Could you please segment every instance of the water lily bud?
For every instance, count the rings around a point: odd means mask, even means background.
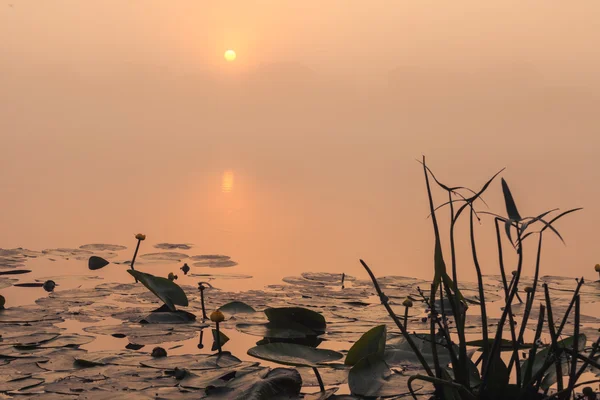
[[[146,239],[146,235],[144,234],[143,234],[140,233],[136,234],[135,238],[141,241],[145,240]]]
[[[171,271],[168,275],[168,279],[171,281],[173,281],[177,279],[178,278],[176,274],[175,276]]]
[[[54,289],[56,285],[56,283],[52,280],[47,280],[43,285],[43,289],[48,292],[52,292]]]
[[[530,286],[528,286],[524,288],[524,290],[526,293],[530,293],[533,292],[533,288]]]
[[[4,296],[0,295],[0,309],[4,309],[5,303],[6,301]]]
[[[407,297],[403,302],[402,305],[406,307],[412,307],[413,305],[413,303],[411,299]]]
[[[595,267],[595,271],[600,273],[600,264],[596,264]]]
[[[174,371],[174,375],[177,380],[181,380],[183,379],[188,375],[188,371],[185,369],[181,369],[177,367],[176,367]]]
[[[167,357],[167,353],[165,349],[161,347],[155,347],[152,351],[151,355],[152,357],[157,358]]]
[[[517,272],[518,271],[513,271],[510,273],[514,276],[516,276]]]
[[[212,312],[210,316],[210,320],[213,322],[218,323],[224,321],[225,318],[223,313],[219,310],[215,310],[217,311]]]
[[[187,274],[190,270],[190,268],[186,262],[180,269],[183,271],[184,275],[188,275]]]

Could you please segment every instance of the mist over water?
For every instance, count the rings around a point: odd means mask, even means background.
[[[594,277],[593,265],[597,263],[598,189],[600,174],[596,161],[599,122],[596,110],[600,95],[599,62],[592,39],[600,34],[592,22],[594,3],[577,10],[550,4],[541,9],[519,3],[521,13],[492,2],[489,9],[471,4],[433,9],[420,4],[363,6],[356,2],[308,3],[304,8],[271,4],[203,7],[191,2],[179,5],[60,1],[53,5],[15,1],[14,7],[0,8],[0,75],[0,227],[0,247],[52,248],[77,246],[87,243],[129,244],[133,233],[146,232],[150,242],[194,243],[201,254],[228,254],[240,264],[225,271],[254,275],[257,287],[308,270],[362,274],[358,258],[365,258],[379,275],[404,275],[426,278],[432,277],[433,242],[421,166],[415,160],[426,154],[430,167],[443,182],[477,188],[502,167],[523,215],[535,215],[552,208],[586,208],[558,224],[568,247],[553,239],[544,257],[542,273]],[[480,251],[484,273],[497,273],[492,218],[482,218]],[[495,182],[485,198],[492,212],[505,213],[499,182]],[[228,47],[236,48],[238,61],[226,65],[221,54]],[[459,243],[459,256],[468,261],[468,242]],[[459,272],[472,278],[473,270],[465,260]],[[471,12],[468,22],[460,15]]]

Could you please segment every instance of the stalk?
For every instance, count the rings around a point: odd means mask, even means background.
[[[360,261],[362,265],[365,269],[369,275],[380,298],[381,303],[382,303],[388,312],[388,313],[396,325],[400,330],[404,337],[426,372],[430,376],[434,376],[432,371],[422,354],[412,339],[406,328],[402,323],[397,317],[392,309],[388,303],[388,298],[382,291],[378,283],[376,278],[367,264],[361,259]]]

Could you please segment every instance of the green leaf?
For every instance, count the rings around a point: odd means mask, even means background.
[[[183,290],[175,283],[165,278],[159,277],[139,271],[129,269],[128,272],[129,273],[153,293],[168,306],[171,311],[176,311],[175,305],[184,306],[188,306],[188,299]]]
[[[550,346],[544,348],[536,353],[534,362],[532,366],[532,370],[531,375],[534,376],[543,366],[545,362],[547,357],[552,349]],[[557,342],[557,346],[559,350],[565,348],[573,348],[574,336],[569,337],[564,339]],[[578,350],[582,352],[585,348],[586,340],[586,334],[580,334],[578,341]],[[523,362],[521,369],[521,373],[523,377],[524,377],[529,365],[531,359],[528,359]],[[565,354],[560,355],[561,360],[565,358]],[[548,379],[549,382],[552,378],[552,375]],[[554,369],[553,365],[550,369]]]
[[[359,340],[355,342],[348,352],[345,361],[345,365],[354,365],[363,358],[371,354],[375,354],[383,357],[386,341],[386,324],[374,327],[362,335]]]
[[[247,304],[239,301],[232,301],[220,307],[219,310],[225,314],[234,315],[236,314],[253,313],[257,311],[254,308]]]
[[[224,386],[210,386],[206,388],[206,397],[215,400],[253,400],[276,399],[289,399],[298,398],[302,385],[302,380],[300,374],[295,369],[279,368],[270,369],[265,367],[264,369],[254,370],[249,369],[235,371],[235,378],[224,381]]]
[[[104,267],[109,264],[109,261],[108,261],[101,257],[95,256],[91,256],[88,261],[88,266],[90,270],[95,270],[100,269]]]
[[[520,221],[521,217],[518,211],[512,195],[510,190],[504,178],[501,179],[502,188],[504,196],[507,212],[509,219],[515,221]]]
[[[216,351],[219,347],[219,343],[220,341],[221,348],[230,340],[228,336],[221,331],[216,332],[218,331],[216,329],[212,329],[213,341],[211,351]]]
[[[404,375],[392,372],[384,360],[379,355],[371,354],[357,362],[350,370],[348,378],[348,385],[353,395],[369,397],[382,397],[397,396],[410,393],[407,387],[409,376]],[[419,389],[418,385],[413,385],[413,389]]]
[[[340,353],[332,350],[314,348],[306,346],[290,343],[270,343],[268,344],[256,346],[248,350],[248,354],[257,358],[282,364],[300,367],[320,367],[324,363],[339,360],[344,356]]]
[[[310,329],[316,333],[314,334],[321,334],[325,332],[326,326],[326,322],[323,315],[314,311],[300,307],[284,307],[280,308],[269,308],[264,311],[269,321],[284,324],[290,322],[294,322],[302,325]]]

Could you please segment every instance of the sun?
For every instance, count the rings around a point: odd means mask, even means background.
[[[234,50],[230,49],[226,51],[225,50],[224,56],[225,60],[229,62],[235,61],[237,57],[236,53]]]

